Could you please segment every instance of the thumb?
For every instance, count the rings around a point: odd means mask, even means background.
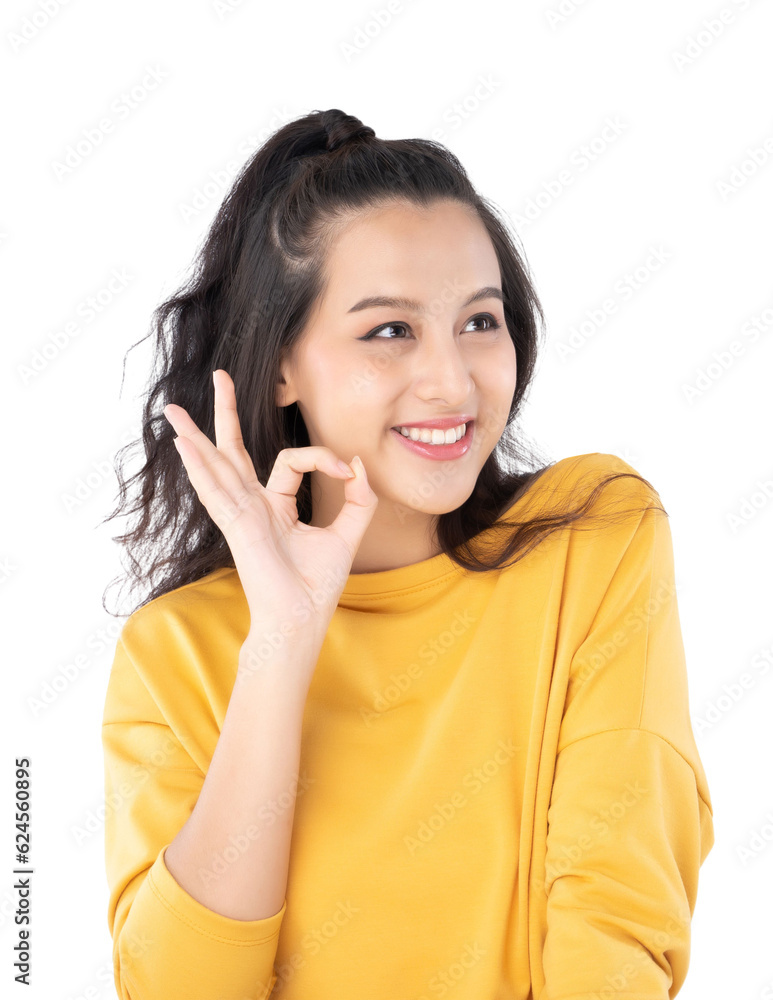
[[[364,466],[357,455],[350,464],[356,476],[344,481],[346,501],[338,515],[328,528],[345,542],[351,554],[353,560],[366,530],[372,519],[378,503],[378,497],[369,486]]]

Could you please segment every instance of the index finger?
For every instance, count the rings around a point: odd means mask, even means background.
[[[216,447],[228,455],[246,483],[257,480],[254,465],[245,447],[239,422],[234,383],[225,369],[218,369],[212,372],[215,390],[214,421]]]
[[[265,488],[269,492],[286,495],[295,498],[305,473],[315,471],[319,471],[336,478],[346,477],[346,482],[356,482],[356,471],[352,468],[355,474],[353,479],[345,470],[346,465],[341,463],[331,449],[323,446],[304,446],[306,447],[282,449],[278,454]]]

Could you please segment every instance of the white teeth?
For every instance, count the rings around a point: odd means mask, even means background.
[[[466,423],[453,428],[443,431],[439,429],[421,428],[411,428],[399,427],[397,428],[400,433],[414,441],[436,445],[451,444],[463,437],[466,431]]]

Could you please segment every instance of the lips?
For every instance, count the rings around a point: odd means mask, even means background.
[[[391,428],[391,433],[395,435],[401,446],[409,450],[420,457],[437,461],[460,458],[470,450],[474,430],[472,421],[467,421],[464,436],[452,444],[443,444],[435,445],[418,441],[414,441],[395,428]]]

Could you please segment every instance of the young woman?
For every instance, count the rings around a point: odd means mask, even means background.
[[[306,115],[279,130],[246,164],[215,219],[190,284],[158,309],[159,370],[145,406],[138,525],[124,537],[137,583],[152,583],[123,626],[109,680],[102,728],[106,771],[106,855],[116,988],[125,1000],[241,1000],[268,996],[302,1000],[532,1000],[675,997],[686,977],[699,869],[713,843],[712,805],[691,727],[668,519],[655,488],[615,455],[592,453],[518,470],[529,451],[513,431],[535,364],[541,306],[505,223],[474,190],[456,157],[427,140],[381,140],[357,119],[335,109]]]

